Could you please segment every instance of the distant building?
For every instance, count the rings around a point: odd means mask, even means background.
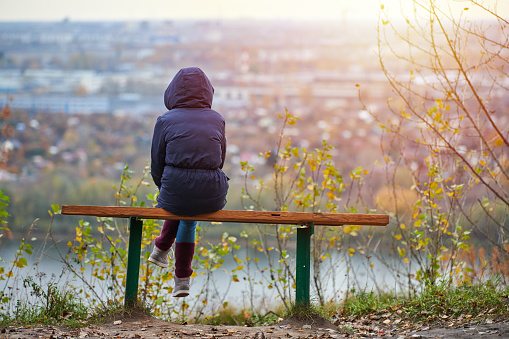
[[[77,114],[107,113],[111,111],[111,107],[109,98],[101,96],[89,96],[83,97],[59,95],[44,95],[12,94],[8,96],[4,95],[0,96],[0,110],[8,103],[11,108],[16,109],[22,109],[33,113],[38,112]],[[12,101],[8,100],[12,97]]]

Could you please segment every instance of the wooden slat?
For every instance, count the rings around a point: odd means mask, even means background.
[[[144,219],[170,219],[244,223],[287,224],[301,225],[313,222],[317,225],[331,226],[352,225],[386,226],[389,222],[389,216],[382,214],[363,214],[341,213],[323,213],[289,212],[249,211],[222,210],[215,212],[191,217],[179,216],[171,213],[161,208],[128,207],[108,206],[92,206],[62,205],[62,214],[69,215],[83,215],[102,217],[128,218],[132,216]]]

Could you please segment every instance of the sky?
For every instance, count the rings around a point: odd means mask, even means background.
[[[0,21],[58,21],[66,18],[72,21],[143,20],[210,19],[260,19],[325,20],[358,19],[376,20],[382,3],[386,9],[399,9],[400,0],[250,0],[0,0]],[[465,7],[469,7],[468,0],[436,0],[453,5],[456,10],[461,10]],[[498,0],[499,13],[505,17],[509,16],[509,0]],[[482,0],[489,5],[493,5],[497,0]],[[413,0],[401,0],[407,7]],[[472,9],[469,14],[474,15]]]

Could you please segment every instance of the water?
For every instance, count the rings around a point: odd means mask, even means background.
[[[277,288],[268,288],[271,274],[268,269],[270,265],[268,259],[262,254],[251,248],[247,252],[242,248],[236,252],[242,263],[235,262],[232,255],[228,255],[222,267],[211,273],[212,281],[207,281],[208,277],[202,274],[203,270],[196,270],[197,275],[192,282],[191,296],[196,295],[205,286],[207,287],[209,308],[217,307],[226,301],[231,305],[241,308],[250,308],[253,304],[261,309],[270,310],[273,305],[278,302]],[[397,279],[380,261],[373,258],[367,260],[365,256],[359,255],[350,256],[346,253],[334,253],[331,257],[324,260],[317,283],[313,278],[315,272],[311,269],[311,300],[318,300],[316,284],[322,284],[323,300],[341,300],[347,291],[356,290],[375,290],[379,287],[385,288],[394,288]],[[22,283],[26,279],[40,286],[52,283],[62,287],[74,286],[80,289],[90,290],[91,281],[82,281],[71,272],[63,262],[61,256],[65,256],[69,248],[65,241],[55,244],[38,241],[30,242],[34,249],[34,253],[26,257],[28,266],[17,271],[17,280],[0,281],[0,291],[11,292],[14,298],[27,298],[27,293],[31,290],[29,285]],[[14,260],[20,241],[5,241],[0,247],[0,257],[8,263]],[[107,296],[108,283],[94,279],[94,290],[101,296]],[[273,265],[277,265],[278,259],[277,253],[273,250],[271,257]],[[91,266],[87,265],[84,273],[84,277],[91,277]],[[295,251],[289,250],[291,265],[295,263]],[[244,269],[232,273],[238,266],[244,266]],[[236,274],[237,281],[232,281],[232,274]],[[253,269],[247,270],[247,265],[252,265]],[[249,262],[245,260],[246,255],[251,258]],[[383,260],[391,260],[386,255]],[[255,262],[254,257],[258,257],[259,261]],[[6,289],[6,282],[11,287]]]

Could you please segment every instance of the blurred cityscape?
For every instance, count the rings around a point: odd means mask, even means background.
[[[69,144],[72,135],[83,134],[81,120],[97,120],[83,115],[107,116],[91,127],[96,143],[102,141],[101,132],[109,133],[109,140],[139,135],[135,145],[145,155],[149,146],[154,118],[165,111],[162,98],[164,90],[175,73],[182,67],[199,66],[208,74],[215,88],[214,108],[223,114],[226,120],[229,145],[229,163],[238,165],[239,160],[257,161],[258,153],[274,146],[278,133],[277,112],[284,112],[285,107],[305,121],[300,130],[287,130],[288,135],[299,133],[299,143],[312,146],[326,139],[333,145],[349,144],[338,153],[339,161],[347,160],[352,166],[367,158],[363,153],[375,150],[369,144],[379,142],[377,128],[373,128],[370,117],[359,107],[357,83],[363,86],[363,94],[374,108],[381,106],[389,94],[375,54],[376,38],[372,25],[349,23],[323,24],[295,22],[228,21],[224,22],[202,21],[130,22],[73,22],[65,21],[48,23],[0,23],[0,108],[8,103],[14,112],[11,122],[16,121],[14,137],[4,147],[12,148],[19,161],[11,158],[10,165],[0,176],[0,180],[16,180],[16,174],[34,174],[32,169],[54,165],[55,161],[88,161],[93,152],[85,145]],[[133,124],[128,131],[120,126],[113,135],[114,120],[143,121],[147,124]],[[30,145],[27,138],[37,131],[47,136],[44,142],[37,141]],[[129,161],[131,152],[113,151],[119,162]],[[105,161],[102,166],[121,166]],[[102,150],[117,146],[104,144]]]
[[[377,46],[376,23],[345,21],[333,23],[264,21],[257,20],[219,21],[75,22],[0,22],[0,110],[9,105],[12,113],[7,123],[12,125],[13,135],[0,139],[1,149],[10,153],[6,166],[0,169],[0,184],[17,193],[13,198],[29,216],[28,207],[38,203],[44,212],[50,203],[85,203],[86,198],[63,192],[78,181],[89,188],[99,181],[111,182],[118,179],[125,163],[139,173],[147,165],[153,127],[157,117],[165,112],[163,93],[176,72],[182,67],[197,66],[205,71],[215,88],[213,107],[225,117],[227,126],[228,152],[225,170],[232,181],[232,191],[239,192],[243,175],[239,161],[248,161],[263,170],[266,160],[258,154],[275,148],[279,137],[281,122],[276,113],[284,113],[285,108],[302,119],[296,126],[290,126],[285,132],[296,145],[311,148],[320,146],[324,139],[334,146],[333,159],[345,175],[358,166],[371,167],[380,157],[381,129],[359,101],[359,88],[364,103],[383,120],[391,91],[376,54]],[[410,70],[399,67],[397,60],[385,59],[400,78],[410,78]],[[495,94],[492,101],[507,113],[509,99]],[[414,149],[407,147],[409,163],[424,156]],[[383,186],[383,179],[373,182],[373,192]],[[45,192],[34,202],[34,190],[43,190],[46,183]],[[237,198],[228,200],[238,205]],[[32,217],[39,217],[34,209]]]

